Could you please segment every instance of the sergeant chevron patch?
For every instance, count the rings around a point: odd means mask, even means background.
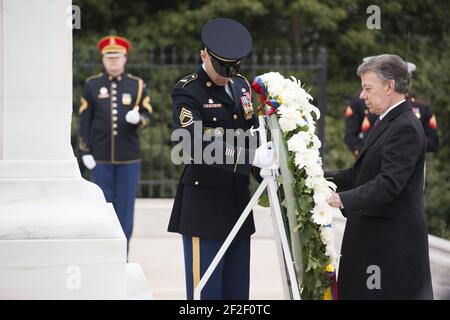
[[[183,107],[182,108],[179,116],[180,122],[182,127],[186,127],[192,124],[193,122],[193,117],[192,112],[187,109]]]

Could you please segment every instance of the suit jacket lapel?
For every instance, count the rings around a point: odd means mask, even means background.
[[[357,162],[362,156],[362,155],[376,140],[389,126],[390,122],[403,112],[407,110],[411,110],[411,106],[409,102],[410,101],[406,101],[396,107],[387,114],[383,120],[381,120],[377,127],[373,128],[369,134],[361,149],[360,153],[356,161]]]

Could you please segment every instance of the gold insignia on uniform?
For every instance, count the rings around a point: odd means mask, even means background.
[[[130,105],[131,103],[131,94],[129,93],[123,93],[122,96],[122,104],[125,105]]]
[[[80,98],[81,102],[81,105],[79,110],[79,114],[80,114],[85,110],[88,108],[88,104],[87,100],[83,97]]]
[[[179,117],[180,121],[182,127],[186,127],[192,124],[193,122],[193,113],[184,107],[182,107]]]
[[[150,103],[150,96],[146,96],[143,101],[143,107],[147,109],[149,113],[152,113],[153,111],[152,107]]]
[[[352,117],[353,113],[353,111],[350,105],[348,105],[345,111],[345,117],[348,118]]]
[[[207,80],[206,85],[207,87],[211,87],[212,86],[212,82],[208,81]]]
[[[108,89],[105,87],[101,87],[99,90],[98,98],[109,98],[109,96]]]
[[[80,137],[79,140],[79,149],[83,152],[89,152],[90,150],[87,146],[86,142]]]
[[[363,122],[361,126],[361,131],[366,132],[370,129],[371,125],[369,119],[368,121],[368,117],[367,114],[364,118]]]
[[[435,115],[433,115],[430,119],[428,124],[431,129],[437,129],[437,123]]]
[[[234,159],[235,150],[231,148],[227,147],[225,153],[226,156],[233,157]]]

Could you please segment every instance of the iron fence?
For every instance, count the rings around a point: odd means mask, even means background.
[[[175,48],[161,48],[148,50],[134,50],[129,56],[126,71],[143,78],[148,87],[154,111],[154,120],[149,128],[144,129],[140,134],[142,150],[142,166],[139,187],[139,197],[174,197],[179,176],[182,168],[173,164],[170,157],[171,147],[170,136],[171,130],[172,107],[170,94],[174,85],[180,78],[197,70],[200,62],[199,52],[192,52],[185,48],[180,51]],[[282,49],[276,47],[271,50],[266,48],[261,52],[253,50],[252,55],[245,60],[241,69],[241,73],[251,80],[257,75],[271,71],[278,71],[285,76],[293,76],[305,83],[305,89],[310,91],[315,100],[315,104],[324,116],[326,109],[326,96],[325,92],[327,67],[327,54],[324,48],[302,50],[298,48],[294,49],[287,47]],[[84,81],[87,77],[102,71],[101,59],[95,50],[84,52],[75,49],[73,58],[74,114],[72,130],[72,142],[76,151],[78,112],[78,102],[82,93]],[[318,135],[322,142],[321,152],[323,157],[325,145],[324,137],[325,117],[321,116],[318,126]],[[84,177],[88,178],[89,173],[83,170]]]

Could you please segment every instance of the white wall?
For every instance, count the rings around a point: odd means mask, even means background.
[[[51,0],[29,1],[1,0],[2,11],[1,48],[2,57],[0,74],[4,77],[0,84],[0,115],[3,123],[0,127],[1,136],[0,143],[0,160],[68,160],[74,157],[70,144],[70,126],[72,107],[72,30],[67,25],[68,16],[66,11],[72,2],[67,0]]]

